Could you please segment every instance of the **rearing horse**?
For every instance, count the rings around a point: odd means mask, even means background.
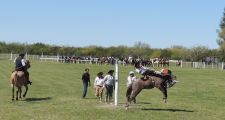
[[[127,98],[127,102],[125,107],[128,108],[131,103],[142,90],[143,89],[151,89],[155,87],[159,89],[163,94],[163,99],[166,104],[167,98],[167,88],[168,80],[172,82],[169,87],[171,87],[177,82],[176,80],[176,76],[172,75],[172,72],[171,74],[164,76],[163,76],[159,74],[157,74],[153,76],[149,76],[149,78],[147,80],[139,79],[132,84],[127,88],[126,96]]]
[[[23,97],[27,97],[26,96],[28,89],[27,83],[28,84],[26,79],[27,79],[24,72],[22,71],[15,70],[17,71],[13,71],[10,78],[12,86],[12,100],[14,100],[14,91],[15,87],[17,88],[16,95],[16,100],[18,100],[18,95],[19,93],[19,98],[21,98],[22,91],[22,87],[23,85],[26,89],[23,95]],[[26,66],[25,66],[27,69],[30,68],[30,64],[29,60],[26,60]]]

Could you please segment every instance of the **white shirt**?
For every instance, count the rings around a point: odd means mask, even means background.
[[[108,75],[105,76],[104,79],[106,85],[110,85],[114,86],[114,77],[108,74]]]
[[[103,86],[104,84],[104,79],[102,78],[96,77],[94,82],[94,86]]]
[[[22,66],[25,66],[26,65],[25,61],[27,61],[25,59],[21,59]],[[14,60],[14,64],[16,62],[17,56]]]
[[[24,67],[26,65],[25,60],[26,59],[22,59],[21,62]]]
[[[136,76],[130,77],[132,76],[128,76],[127,79],[127,87],[135,81],[137,80]]]
[[[142,65],[142,67],[135,70],[137,73],[142,74],[146,71],[150,69],[146,67],[144,67]]]

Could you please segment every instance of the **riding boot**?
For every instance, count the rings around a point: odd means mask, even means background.
[[[29,72],[26,71],[25,74],[27,80],[27,84],[33,85],[32,84],[32,83],[29,79]]]

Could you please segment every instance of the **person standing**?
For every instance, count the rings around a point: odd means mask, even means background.
[[[127,84],[126,82],[127,88],[132,85],[132,83],[136,81],[137,79],[137,77],[135,76],[133,71],[131,71],[130,70],[129,75],[127,78]],[[136,98],[134,98],[134,103],[136,103]]]
[[[105,102],[108,103],[112,104],[112,99],[113,91],[115,87],[115,80],[113,75],[114,71],[115,70],[109,70],[108,74],[104,77],[106,91],[106,95]]]
[[[137,77],[136,79],[136,76],[135,76],[133,71],[131,71],[130,70],[129,75],[127,78],[127,84],[126,82],[127,87],[131,85],[135,80],[136,82]]]
[[[102,95],[104,87],[104,81],[103,72],[99,72],[97,75],[97,77],[95,79],[94,84],[95,92],[95,96],[99,98],[99,102],[102,102]]]
[[[87,68],[86,67],[85,71],[82,76],[83,87],[83,91],[82,98],[85,98],[87,93],[88,86],[91,86],[90,79],[89,69]]]

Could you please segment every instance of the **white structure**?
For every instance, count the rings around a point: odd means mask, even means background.
[[[119,88],[119,71],[118,64],[118,60],[116,60],[115,65],[115,106],[119,105],[118,104]]]

